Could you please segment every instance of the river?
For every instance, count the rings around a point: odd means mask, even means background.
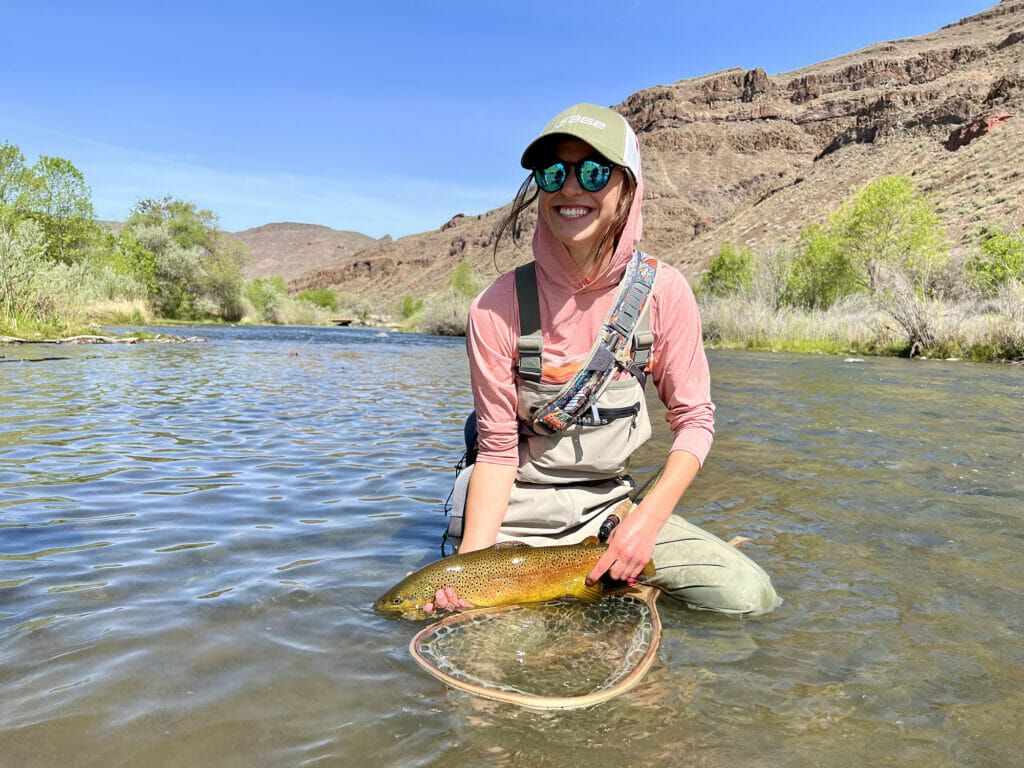
[[[718,434],[708,462],[677,511],[723,537],[750,536],[744,550],[770,573],[785,604],[768,616],[739,618],[689,610],[664,598],[658,603],[665,630],[655,666],[637,689],[594,709],[539,714],[449,691],[414,665],[406,644],[422,623],[379,617],[370,603],[403,574],[439,556],[442,515],[471,402],[462,340],[360,329],[203,327],[180,330],[206,341],[181,344],[0,347],[0,543],[0,766],[27,766],[596,766],[1020,766],[1024,724],[1024,369],[1018,366],[710,351]],[[655,468],[671,441],[655,403],[655,436],[634,463],[639,477]]]

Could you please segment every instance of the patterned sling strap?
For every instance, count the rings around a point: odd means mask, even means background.
[[[648,301],[657,272],[658,260],[635,249],[621,283],[619,292],[589,355],[588,360],[550,403],[534,414],[532,428],[539,434],[555,434],[568,428],[593,406],[612,378],[617,367],[631,371],[643,382],[643,370],[653,338],[649,331],[634,334]],[[535,265],[532,263],[516,269],[516,286],[520,304],[519,372],[523,378],[538,381],[542,371],[542,342],[535,274]]]

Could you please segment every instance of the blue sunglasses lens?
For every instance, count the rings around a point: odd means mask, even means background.
[[[591,192],[598,191],[607,185],[611,175],[612,167],[592,160],[587,160],[575,165],[576,176],[582,188]],[[558,162],[542,169],[535,169],[533,173],[536,182],[543,191],[550,193],[557,191],[563,186],[567,177],[567,171],[566,164]]]
[[[535,180],[539,187],[546,192],[554,192],[560,189],[564,184],[566,177],[566,167],[561,163],[556,163],[546,168],[534,170],[534,174]]]
[[[586,160],[577,167],[577,177],[581,185],[585,190],[593,192],[601,189],[608,183],[611,173],[611,167],[590,160]]]

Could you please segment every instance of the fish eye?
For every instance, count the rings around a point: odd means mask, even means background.
[[[400,605],[402,602],[402,598],[400,597],[396,597],[392,599],[392,604],[396,605]]]

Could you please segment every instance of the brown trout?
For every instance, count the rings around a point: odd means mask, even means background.
[[[508,604],[544,602],[564,597],[573,597],[590,600],[599,600],[603,593],[601,582],[588,586],[585,579],[608,546],[592,539],[580,544],[534,547],[516,542],[503,543],[484,549],[456,555],[433,562],[406,577],[376,601],[374,606],[377,611],[387,614],[400,614],[408,618],[423,618],[423,604],[433,602],[438,588],[453,587],[458,595],[476,607],[489,607]],[[654,573],[653,563],[649,563],[643,573],[648,576]]]

